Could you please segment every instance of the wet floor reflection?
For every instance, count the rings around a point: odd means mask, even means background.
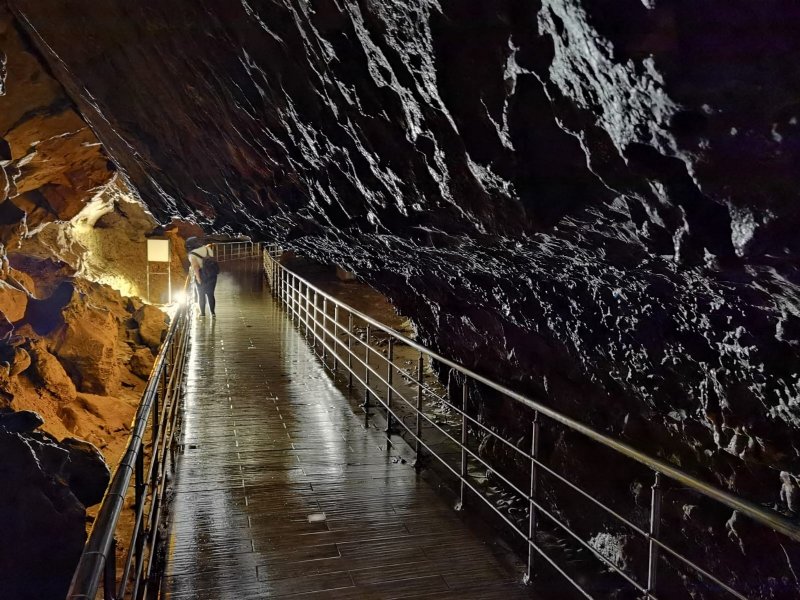
[[[194,321],[187,378],[183,438],[184,451],[176,476],[165,590],[169,598],[203,599],[279,598],[300,595],[310,598],[525,598],[529,596],[463,524],[449,506],[406,464],[393,460],[379,434],[362,426],[363,422],[328,377],[306,343],[262,285],[260,274],[250,271],[222,272],[217,289],[217,318]]]

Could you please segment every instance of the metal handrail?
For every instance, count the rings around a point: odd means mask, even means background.
[[[212,244],[214,256],[218,262],[227,262],[235,260],[240,260],[252,258],[260,258],[262,253],[262,243],[249,241],[235,241],[233,242],[217,242]]]
[[[159,541],[159,524],[166,491],[166,468],[175,465],[175,449],[174,438],[177,427],[179,397],[187,352],[190,315],[188,303],[180,306],[171,322],[165,339],[158,354],[134,418],[128,443],[108,488],[76,569],[67,596],[68,600],[94,600],[102,584],[106,600],[122,600],[128,593],[137,600],[144,597],[151,582],[151,571]],[[135,524],[130,536],[121,577],[117,579],[116,549],[119,519],[127,496],[132,490],[134,497]],[[146,440],[149,423],[150,445],[149,463],[145,473]]]
[[[450,367],[520,403],[628,457],[742,513],[767,526],[800,542],[800,526],[774,511],[764,508],[709,484],[659,459],[650,456],[618,440],[605,435],[580,422],[489,379],[417,343],[371,317],[344,303],[317,287],[303,280],[305,286],[322,297],[345,309],[355,316],[390,335],[404,344],[426,354],[438,362]],[[279,265],[281,269],[285,270],[300,278],[283,265]]]
[[[461,506],[467,489],[476,494],[519,534],[525,538],[529,547],[528,576],[533,576],[533,554],[539,554],[587,597],[592,597],[548,557],[536,542],[537,517],[543,516],[566,531],[649,598],[656,598],[659,548],[665,551],[736,598],[747,600],[743,595],[666,544],[659,536],[662,486],[660,480],[663,475],[700,494],[740,513],[792,540],[800,541],[800,525],[777,512],[722,490],[665,462],[595,430],[591,427],[491,380],[421,345],[373,318],[344,303],[305,280],[279,262],[280,248],[271,245],[264,252],[265,273],[274,293],[286,306],[290,314],[313,340],[314,345],[321,343],[323,361],[331,353],[334,371],[339,365],[346,367],[351,387],[354,378],[364,388],[365,406],[368,416],[370,398],[377,400],[385,411],[390,435],[392,422],[396,422],[416,441],[417,455],[423,447],[459,478],[461,485]],[[649,531],[644,530],[545,465],[537,455],[540,423],[544,416],[652,470],[656,476],[652,490]],[[538,470],[551,474],[649,542],[649,562],[646,584],[639,584],[591,547],[536,500]],[[469,381],[478,382],[534,411],[531,453],[524,452],[468,414],[466,400]],[[460,472],[434,453],[422,439],[420,424],[426,417],[421,409],[422,396],[430,394],[443,401],[461,417],[462,442],[432,423],[445,437],[461,446],[462,463]],[[531,462],[531,492],[526,494],[467,447],[468,422],[511,447]],[[494,473],[530,505],[528,532],[524,532],[499,511],[468,481],[467,464],[469,459],[482,464]],[[425,385],[422,367],[424,355],[464,375],[462,407],[436,394]],[[399,343],[420,352],[416,378],[393,363],[392,350],[394,343]],[[405,397],[391,380],[395,371],[417,385],[417,405]],[[406,425],[391,403],[396,397],[417,413],[416,431]],[[389,337],[389,348],[386,356],[370,346],[369,329],[385,332]],[[363,341],[353,333],[353,318],[363,321],[367,328],[367,339]],[[369,360],[374,357],[381,359],[388,368],[385,378]],[[353,342],[365,348],[363,361],[353,350]],[[348,314],[347,327],[339,323],[340,310]],[[386,397],[369,386],[376,384],[384,386]],[[328,305],[334,307],[334,317],[328,314]],[[353,359],[356,368],[363,371],[363,378],[354,370]],[[333,331],[327,327],[332,321]]]

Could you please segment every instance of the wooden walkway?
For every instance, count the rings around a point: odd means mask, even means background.
[[[363,416],[355,415],[347,398],[335,387],[302,337],[262,286],[260,277],[222,273],[217,292],[217,319],[197,320],[193,326],[191,354],[188,367],[182,454],[175,481],[164,596],[175,599],[210,599],[285,598],[346,600],[399,598],[509,600],[532,597],[518,582],[520,576],[503,565],[442,497],[406,463],[378,432],[363,427]]]

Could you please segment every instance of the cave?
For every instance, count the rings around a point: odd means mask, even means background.
[[[187,272],[186,238],[208,236],[277,245],[311,278],[347,274],[411,325],[415,342],[510,390],[800,527],[800,520],[800,94],[800,6],[789,0],[742,2],[674,0],[146,0],[0,0],[0,447],[0,521],[8,534],[0,549],[0,595],[12,598],[63,598],[112,470],[127,444],[130,424],[170,324],[170,315],[150,303],[143,250],[148,235],[171,241],[167,269],[178,282]],[[800,595],[800,543],[754,527],[735,510],[705,504],[667,485],[676,537],[705,540],[692,559],[704,557],[748,598],[779,600]],[[645,519],[652,480],[556,426],[541,437],[541,453],[617,508],[628,504]],[[531,446],[530,415],[491,387],[477,386],[467,395],[476,419],[525,447]],[[576,515],[566,519],[607,561],[644,572],[648,556],[618,527]],[[664,584],[668,598],[728,598],[678,574]],[[435,371],[442,388],[458,387],[458,377],[440,365]],[[504,449],[486,442],[479,451],[488,460],[506,461]],[[541,492],[559,515],[575,508],[554,499],[556,486]],[[592,598],[633,598],[600,586]],[[603,579],[602,569],[588,565],[579,577]],[[50,560],[50,578],[36,570]]]

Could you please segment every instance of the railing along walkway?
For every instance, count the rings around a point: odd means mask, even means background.
[[[800,558],[800,525],[797,520],[719,489],[661,459],[646,454],[435,353],[310,284],[281,264],[279,248],[267,246],[263,263],[273,296],[266,292],[257,257],[263,246],[244,242],[217,246],[219,260],[245,267],[240,277],[220,276],[218,319],[190,320],[184,306],[176,314],[143,397],[126,453],[118,466],[74,576],[69,599],[96,599],[99,587],[107,600],[151,597],[160,580],[163,595],[178,598],[472,598],[527,597],[528,592],[462,521],[475,525],[488,513],[501,534],[516,536],[528,550],[527,579],[540,596],[565,598],[565,585],[583,598],[636,597],[661,600],[682,598],[797,599],[798,587],[794,566]],[[598,491],[539,451],[550,435],[550,443],[567,435],[594,445],[593,464],[615,473]],[[512,402],[522,425],[529,416],[530,436],[513,437],[485,422],[475,408],[486,390]],[[183,434],[170,523],[166,578],[162,580],[162,519],[170,474],[175,470],[175,432],[180,430],[178,401],[187,380]],[[426,481],[444,473],[455,488],[460,518]],[[600,531],[626,544],[623,556],[590,536]],[[135,511],[133,531],[120,527],[120,515],[130,504]],[[357,417],[354,413],[353,393],[364,399]],[[737,532],[749,535],[747,556]]]
[[[530,598],[530,591],[519,585],[519,574],[509,571],[462,521],[447,502],[387,445],[385,436],[363,425],[305,341],[263,286],[261,274],[237,274],[222,270],[217,290],[217,319],[193,320],[187,370],[182,446],[174,487],[166,573],[162,587],[165,597],[201,599],[285,597],[353,599],[390,598],[454,598],[497,599]]]
[[[769,598],[773,600],[797,598],[800,590],[794,565],[800,557],[800,523],[768,507],[758,505],[705,482],[662,459],[650,455],[443,357],[316,287],[284,265],[279,247],[269,246],[263,260],[273,293],[331,371],[345,377],[349,388],[363,393],[365,413],[385,416],[389,442],[400,437],[416,448],[416,465],[429,465],[455,478],[460,497],[457,507],[469,513],[492,513],[495,522],[527,545],[528,561],[526,579],[538,592],[564,599],[568,586],[577,598],[639,597],[648,599],[709,598]],[[509,399],[508,413],[522,425],[529,419],[530,436],[487,423],[478,411],[481,397],[496,404]],[[582,456],[608,477],[582,479],[569,464]],[[745,544],[731,523],[746,519],[747,545],[758,549],[762,556],[739,560]],[[569,460],[553,461],[553,443],[569,439]],[[540,453],[541,440],[550,437],[548,454]],[[448,377],[447,390],[438,383],[441,376]]]

